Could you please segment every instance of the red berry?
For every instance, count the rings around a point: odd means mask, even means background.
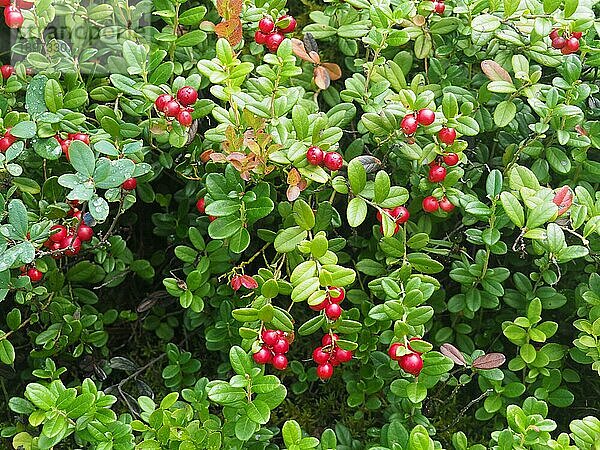
[[[208,217],[210,222],[212,222],[216,220],[218,218],[215,216],[209,215]]]
[[[341,315],[343,311],[341,307],[337,304],[335,303],[331,303],[325,307],[325,315],[331,320],[337,320]]]
[[[552,40],[552,47],[556,49],[561,49],[564,47],[565,47],[567,40],[564,38],[559,36],[553,39]]]
[[[273,346],[272,349],[275,353],[279,354],[283,354],[288,352],[289,348],[289,344],[288,340],[284,338],[279,338]]]
[[[439,206],[439,204],[436,198],[432,196],[428,196],[423,200],[422,205],[424,211],[427,212],[434,212],[438,210]]]
[[[417,120],[419,124],[426,126],[431,125],[435,120],[435,113],[430,109],[425,108],[427,109],[422,109],[417,112]]]
[[[264,329],[261,335],[262,339],[265,344],[269,346],[273,346],[279,339],[279,337],[277,331],[275,330]]]
[[[559,37],[558,30],[556,28],[552,30],[549,35],[550,39],[553,40]]]
[[[273,20],[269,17],[263,17],[259,22],[258,27],[260,31],[267,34],[272,32],[275,28],[275,24]]]
[[[287,369],[288,361],[286,356],[282,354],[276,354],[273,358],[272,363],[274,368],[278,370],[283,370]]]
[[[445,9],[445,5],[443,1],[434,1],[433,4],[434,11],[438,14],[441,15],[444,13]]]
[[[38,270],[39,269],[34,268],[30,268],[27,272],[27,274],[32,282],[39,282],[43,277],[43,273]]]
[[[343,158],[341,154],[337,152],[327,152],[324,157],[323,161],[326,168],[332,171],[336,171],[342,168],[343,164]]]
[[[572,37],[566,41],[565,48],[569,50],[572,54],[573,53],[579,50],[580,46],[578,38]]]
[[[129,178],[122,183],[122,188],[125,190],[129,191],[134,190],[137,186],[137,179],[135,178]]]
[[[253,358],[256,363],[261,364],[266,364],[271,361],[272,357],[272,355],[271,351],[264,347],[262,347],[259,351],[253,354]]]
[[[314,305],[309,305],[310,309],[314,310],[315,311],[321,311],[326,308],[329,303],[329,299],[325,298],[321,303]]]
[[[342,363],[349,362],[352,358],[352,352],[347,350],[342,349],[338,347],[335,350],[335,359]]]
[[[403,224],[407,222],[410,217],[410,214],[406,207],[402,206],[398,206],[391,211],[391,215],[395,218],[397,224]]]
[[[327,362],[326,363],[318,365],[316,370],[317,374],[317,375],[321,380],[325,380],[330,379],[333,374],[334,369],[333,368],[332,364],[331,364]]]
[[[276,52],[280,45],[283,41],[285,39],[284,35],[278,32],[268,35],[265,43],[268,49],[272,52]]]
[[[398,361],[401,357],[397,356],[397,351],[400,347],[404,347],[404,344],[399,343],[395,343],[390,346],[390,347],[388,351],[388,354],[392,360],[394,360]]]
[[[49,239],[53,242],[61,242],[67,235],[67,230],[65,226],[56,224],[58,225],[54,225],[50,228],[51,234]],[[58,230],[59,231],[54,231],[54,230]]]
[[[442,182],[445,178],[447,173],[446,169],[444,167],[437,165],[435,165],[430,168],[428,177],[430,182],[437,183]]]
[[[327,334],[322,337],[322,341],[321,341],[323,346],[327,346],[332,344],[332,342],[337,341],[339,338],[337,334],[333,334],[333,341],[332,339],[332,335],[328,334]]]
[[[258,44],[262,45],[266,44],[266,42],[268,35],[258,30],[257,30],[254,35],[255,42]]]
[[[205,199],[203,198],[199,198],[196,203],[196,207],[197,211],[201,214],[204,214],[205,210]]]
[[[581,32],[573,32],[572,31],[571,36],[577,39],[580,39],[581,38],[583,33]]]
[[[449,145],[453,144],[456,138],[456,133],[455,129],[446,127],[444,127],[439,131],[438,136],[441,141],[445,144]]]
[[[448,153],[443,156],[444,163],[449,166],[455,166],[459,161],[459,156],[455,153]]]
[[[60,248],[66,249],[65,254],[68,256],[72,256],[77,254],[80,250],[81,246],[81,242],[80,238],[72,235],[67,235],[60,243]]]
[[[284,28],[279,28],[282,33],[286,34],[294,32],[296,28],[297,24],[295,18],[289,15],[284,15],[279,18],[278,21],[282,21],[288,19],[289,19],[289,25]]]
[[[408,114],[402,119],[401,124],[401,128],[403,132],[407,135],[411,135],[415,133],[417,129],[418,125],[417,119],[414,114]]]
[[[0,137],[0,152],[5,152],[13,143],[13,142],[10,138],[6,137],[2,137],[1,139]]]
[[[343,288],[339,287],[330,287],[332,286],[328,287],[328,296],[331,301],[332,302],[338,304],[342,302],[344,300],[345,296],[345,291]]]
[[[177,119],[180,124],[185,127],[189,127],[192,124],[193,120],[191,112],[187,109],[182,109],[177,116]]]
[[[16,72],[13,66],[9,65],[2,65],[0,68],[0,72],[2,76],[3,79],[7,79]]]
[[[176,117],[179,113],[181,111],[181,107],[177,101],[173,100],[172,100],[168,102],[167,102],[163,109],[164,114],[168,117]]]
[[[90,143],[90,138],[88,134],[82,133],[75,133],[72,138],[73,140],[77,140],[82,142],[89,146]]]
[[[448,197],[443,197],[439,202],[439,206],[442,210],[446,212],[450,212],[454,210],[455,209],[455,205],[450,202],[447,198]]]
[[[77,234],[77,235],[82,242],[87,242],[91,240],[92,238],[94,233],[92,228],[84,224],[81,224],[78,229]]]
[[[4,16],[6,25],[10,28],[15,29],[19,28],[23,25],[24,18],[19,8],[12,6],[7,6],[4,11]]]
[[[197,90],[193,87],[189,86],[184,86],[178,90],[177,95],[177,99],[182,106],[188,106],[192,105],[196,102],[198,98],[198,94]]]
[[[315,146],[312,146],[308,148],[306,155],[307,160],[311,165],[318,166],[322,164],[324,159],[325,154],[319,147]]]
[[[409,353],[411,354],[404,355],[400,358],[398,362],[400,367],[406,372],[415,376],[418,376],[421,371],[423,367],[423,362],[422,358],[419,354],[415,353]]]
[[[329,352],[323,351],[323,347],[317,347],[313,352],[312,357],[313,355],[313,360],[318,364],[323,364],[329,361],[330,357],[331,356]]]
[[[159,95],[155,101],[155,105],[158,110],[162,112],[167,104],[173,100],[173,97],[169,94],[164,93],[166,94],[163,94]]]

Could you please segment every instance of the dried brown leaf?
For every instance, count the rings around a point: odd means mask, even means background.
[[[509,73],[502,67],[496,62],[492,60],[485,60],[481,62],[481,68],[485,75],[492,81],[506,81],[512,83],[512,79]]]
[[[506,361],[506,357],[501,353],[488,353],[490,354],[483,355],[479,357],[474,360],[472,366],[477,369],[481,369],[486,370],[497,368],[501,366]]]
[[[456,347],[449,343],[441,344],[440,351],[442,354],[450,359],[456,364],[462,366],[466,366],[466,362],[463,355]]]
[[[319,88],[319,89],[323,90],[327,89],[330,85],[331,80],[328,71],[324,67],[320,66],[316,66],[314,70],[314,74],[313,79],[315,83]]]
[[[333,63],[323,63],[322,66],[326,68],[329,74],[331,80],[334,81],[340,79],[342,75],[342,73],[341,69],[337,64]]]

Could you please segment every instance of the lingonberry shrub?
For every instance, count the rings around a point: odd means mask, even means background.
[[[489,2],[451,0],[290,2],[177,0],[85,2],[70,0],[0,1],[6,23],[0,73],[0,447],[19,449],[337,449],[552,449],[595,448],[600,440],[599,400],[600,375],[600,116],[598,22],[595,2],[537,0]]]

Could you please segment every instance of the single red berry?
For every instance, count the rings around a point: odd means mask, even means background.
[[[11,65],[2,65],[0,68],[0,72],[2,76],[2,78],[6,80],[7,79],[15,73],[15,68]]]
[[[345,296],[345,291],[343,288],[339,287],[330,287],[332,286],[328,287],[328,296],[331,301],[332,302],[338,304],[342,302],[344,300]]]
[[[327,152],[324,157],[323,161],[326,168],[332,171],[336,171],[342,168],[343,164],[343,158],[341,154],[337,152]]]
[[[27,274],[32,282],[39,282],[43,277],[43,273],[41,272],[36,268],[30,268],[27,272]]]
[[[53,242],[61,242],[67,235],[67,231],[66,227],[62,225],[57,224],[55,225],[54,225],[50,228],[51,234],[49,239]],[[54,231],[54,230],[58,230],[59,231]]]
[[[196,207],[197,211],[201,214],[204,214],[205,212],[205,199],[203,198],[199,198],[196,203]]]
[[[17,29],[21,27],[23,23],[24,18],[19,8],[13,5],[5,7],[4,14],[5,22],[8,27],[13,29]]]
[[[257,30],[254,35],[254,38],[256,43],[261,45],[265,45],[268,36],[269,35],[264,33],[259,30]]]
[[[275,24],[271,17],[263,17],[259,22],[258,27],[260,31],[267,34],[272,32],[275,28]]]
[[[169,94],[164,93],[166,94],[163,94],[159,95],[155,101],[155,105],[158,110],[162,112],[167,104],[168,103],[172,101],[173,101],[173,97]]]
[[[426,109],[422,109],[417,112],[417,120],[419,124],[426,126],[431,125],[435,120],[435,113],[430,109],[424,108]]]
[[[445,179],[447,172],[445,168],[441,166],[437,165],[435,165],[430,168],[428,177],[430,182],[437,183],[441,182]]]
[[[395,219],[397,224],[403,224],[407,222],[410,217],[410,214],[406,207],[402,206],[398,206],[392,210],[391,214]]]
[[[309,305],[310,309],[314,310],[315,311],[321,311],[325,309],[330,302],[328,298],[325,298],[321,303],[314,305]]]
[[[278,32],[277,32],[267,36],[266,41],[265,43],[268,49],[272,52],[276,52],[280,45],[284,40],[285,39],[284,35]]]
[[[398,223],[396,223],[395,226],[393,233],[394,235],[399,232],[400,227]],[[384,231],[383,226],[380,226],[380,233],[383,234],[384,234]]]
[[[318,364],[323,364],[329,361],[331,355],[330,353],[323,350],[323,347],[317,347],[313,352],[312,357],[313,355],[313,360]]]
[[[328,305],[327,305],[325,309],[325,314],[329,320],[337,320],[341,315],[343,311],[341,307],[337,304],[336,303],[332,303]]]
[[[66,249],[65,254],[68,256],[72,256],[78,254],[80,250],[81,246],[81,242],[80,238],[72,235],[67,235],[60,243],[61,249]]]
[[[262,347],[259,351],[253,354],[253,358],[256,363],[259,364],[266,364],[270,362],[272,358],[272,354],[271,351],[264,347]]]
[[[568,41],[564,38],[559,36],[553,39],[552,40],[552,47],[556,49],[560,49],[564,48],[567,42]]]
[[[3,7],[7,7],[11,5],[11,0],[0,0],[0,7],[5,8]]]
[[[352,352],[347,350],[342,349],[338,347],[335,350],[335,359],[340,362],[342,363],[349,362],[352,358]]]
[[[122,183],[122,188],[125,190],[129,191],[134,190],[137,186],[137,179],[135,178],[129,178]]]
[[[284,338],[279,338],[273,346],[272,349],[275,353],[279,354],[283,354],[288,352],[289,348],[289,344],[288,340]]]
[[[414,114],[407,114],[402,120],[400,125],[403,132],[407,135],[411,135],[415,133],[417,129],[418,125],[417,119]]]
[[[168,117],[176,117],[179,113],[181,111],[181,107],[179,103],[174,100],[170,100],[172,101],[167,102],[163,109],[164,114]]]
[[[549,35],[550,39],[553,40],[559,37],[558,31],[559,30],[555,28],[554,30],[553,28]]]
[[[278,21],[282,21],[288,19],[289,19],[289,24],[284,28],[279,28],[280,32],[284,33],[285,34],[291,33],[295,31],[297,24],[297,22],[295,18],[289,15],[282,15],[278,20]]]
[[[437,211],[439,207],[439,204],[436,198],[432,196],[428,196],[423,200],[422,205],[423,209],[425,212],[429,212],[431,213]]]
[[[307,160],[311,165],[318,166],[322,164],[324,159],[325,154],[319,147],[315,146],[312,146],[308,148],[306,155]]]
[[[212,222],[216,220],[218,218],[215,216],[209,215],[208,217],[210,222]]]
[[[451,203],[447,197],[443,197],[439,202],[439,207],[445,212],[450,212],[454,210],[455,209],[455,205]]]
[[[288,361],[286,356],[282,354],[276,354],[273,358],[272,363],[274,368],[278,370],[283,370],[287,369]]]
[[[573,53],[579,50],[580,46],[578,38],[572,37],[566,41],[565,48],[566,48],[572,53]]]
[[[422,358],[419,354],[415,353],[409,353],[411,354],[404,355],[400,358],[398,362],[400,367],[406,372],[415,376],[419,375],[423,367],[423,362]]]
[[[88,134],[84,133],[75,133],[72,139],[80,141],[86,144],[86,145],[90,145],[90,137]]]
[[[5,152],[13,143],[13,142],[10,138],[6,137],[2,137],[1,139],[0,137],[0,152]]]
[[[261,337],[264,343],[269,346],[273,346],[280,339],[276,330],[264,329],[262,333],[261,332]]]
[[[448,153],[443,156],[444,163],[449,166],[454,166],[459,162],[459,158],[458,154],[454,153]]]
[[[332,364],[331,364],[327,362],[326,363],[318,365],[316,370],[317,374],[318,377],[322,380],[326,380],[331,378],[333,374],[334,369]]]
[[[434,1],[433,4],[434,11],[438,14],[441,15],[444,13],[445,9],[445,5],[443,1]]]
[[[323,346],[328,346],[332,344],[332,342],[337,341],[339,338],[337,334],[333,334],[333,338],[332,339],[332,335],[328,334],[327,334],[322,337],[322,341],[321,341]]]
[[[94,233],[92,228],[84,224],[81,224],[78,229],[77,231],[77,235],[80,239],[83,242],[87,242],[91,240],[93,236]]]
[[[580,39],[581,38],[583,33],[579,31],[580,32],[573,32],[572,31],[571,36],[577,39]]]
[[[177,91],[177,99],[182,106],[188,106],[193,105],[197,101],[198,97],[198,91],[194,87],[188,86],[184,86]]]
[[[187,127],[191,126],[193,119],[190,110],[186,109],[182,109],[177,116],[178,121],[182,126]]]
[[[404,347],[404,344],[398,343],[393,343],[390,347],[388,351],[388,354],[392,360],[394,360],[398,361],[401,357],[397,356],[397,352],[400,347]]]
[[[454,128],[452,128],[444,127],[439,131],[438,136],[441,141],[445,144],[449,145],[453,144],[456,138],[456,132]]]

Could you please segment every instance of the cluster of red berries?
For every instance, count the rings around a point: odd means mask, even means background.
[[[34,3],[29,1],[23,0],[16,0],[14,3],[10,0],[0,0],[0,7],[4,7],[4,19],[6,24],[9,28],[16,29],[20,28],[24,22],[24,18],[21,10],[27,10],[31,9],[34,5]]]
[[[285,355],[289,350],[290,344],[286,333],[281,330],[264,329],[261,334],[262,347],[253,355],[254,361],[259,364],[266,364],[271,363],[276,370],[286,370],[289,361]]]
[[[40,271],[35,267],[27,268],[27,266],[21,266],[20,270],[21,272],[22,277],[23,276],[27,275],[33,283],[40,282],[43,277],[43,273]]]
[[[434,0],[433,3],[433,11],[438,14],[441,15],[444,13],[445,9],[445,5],[444,0]]]
[[[332,171],[336,171],[340,169],[343,165],[343,158],[341,154],[337,152],[325,152],[316,146],[312,146],[308,148],[306,155],[307,160],[311,165],[318,166],[324,165],[328,169]]]
[[[417,131],[418,125],[428,126],[432,124],[435,120],[435,113],[431,109],[425,108],[413,113],[407,114],[402,120],[400,125],[403,132],[407,135],[413,135]]]
[[[90,241],[94,234],[93,229],[84,223],[80,223],[78,226],[69,228],[64,225],[58,224],[51,226],[51,234],[49,238],[44,244],[45,247],[56,253],[51,256],[56,259],[60,258],[63,254],[67,256],[73,256],[79,253],[82,243]],[[81,211],[74,207],[69,213],[70,216],[81,220]]]
[[[272,52],[276,52],[282,42],[285,38],[285,34],[291,33],[295,30],[297,23],[293,17],[289,15],[285,15],[278,18],[277,25],[271,17],[265,17],[259,21],[258,27],[259,29],[255,32],[254,39],[257,44],[264,45]],[[287,24],[286,26],[282,26],[282,24]]]
[[[323,336],[322,341],[321,340],[322,346],[317,347],[313,352],[313,359],[317,365],[317,376],[322,380],[326,380],[331,378],[334,372],[334,368],[342,363],[349,362],[353,356],[351,351],[340,348],[337,344],[338,336],[335,334],[328,334]]]
[[[459,161],[459,156],[455,153],[445,153],[441,159],[437,158],[430,164],[430,168],[428,176],[429,181],[433,183],[439,183],[444,181],[446,177],[447,173],[446,168],[441,165],[442,161],[445,164],[450,167],[455,166]]]
[[[423,199],[422,206],[424,211],[430,213],[436,212],[439,208],[443,211],[448,213],[453,211],[455,207],[446,196],[443,196],[441,200],[437,201],[439,200],[433,196],[428,196]]]
[[[197,211],[201,214],[205,214],[205,200],[202,196],[202,198],[198,199],[196,203],[196,207]],[[217,219],[217,217],[209,215],[208,217],[210,222],[212,222]]]
[[[187,127],[191,126],[193,119],[192,114],[194,110],[191,105],[195,104],[198,98],[198,91],[194,88],[190,86],[184,86],[177,91],[176,100],[171,94],[160,94],[155,101],[155,107],[168,118],[175,118],[182,126]]]
[[[423,367],[423,360],[421,354],[413,349],[409,343],[406,347],[404,343],[394,343],[389,347],[388,353],[391,359],[397,361],[400,367],[406,372],[415,376],[419,375]],[[420,338],[414,337],[408,340],[411,341],[415,341],[420,340]],[[398,356],[398,352],[401,348],[405,348],[400,356]]]
[[[3,79],[6,80],[15,73],[15,68],[11,65],[4,65],[0,66],[0,73]]]
[[[345,296],[345,290],[340,287],[335,287],[329,286],[327,289],[327,293],[325,298],[320,304],[309,306],[315,311],[324,311],[327,318],[333,321],[337,320],[341,315],[343,311],[339,304],[344,300]]]
[[[86,145],[90,145],[90,138],[88,134],[82,133],[69,133],[66,139],[64,139],[59,135],[55,135],[55,138],[60,145],[63,153],[69,162],[69,147],[73,141],[80,141],[86,144]]]
[[[569,34],[564,34],[563,36],[559,35],[559,29],[553,29],[549,35],[551,42],[553,48],[561,50],[562,54],[566,55],[577,52],[580,47],[579,41],[582,36],[582,32],[573,32]]]
[[[14,143],[15,143],[17,139],[11,134],[10,129],[8,127],[2,138],[0,138],[0,152],[3,153]]]
[[[392,209],[384,208],[383,211],[392,217],[396,224],[394,234],[396,234],[399,230],[400,225],[406,223],[410,217],[410,214],[407,208],[403,206],[398,206]],[[377,220],[381,223],[382,221],[382,215],[379,210],[376,215]],[[383,234],[383,226],[381,226],[380,229]]]

